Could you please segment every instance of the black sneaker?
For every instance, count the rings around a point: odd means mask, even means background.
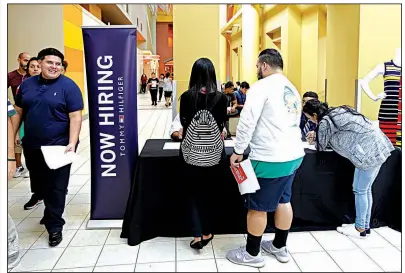
[[[24,210],[30,210],[36,208],[38,205],[43,203],[43,200],[38,198],[34,193],[31,197],[31,198],[24,206]]]
[[[49,246],[54,247],[60,244],[63,238],[62,233],[63,232],[56,232],[54,233],[50,233],[49,236]]]

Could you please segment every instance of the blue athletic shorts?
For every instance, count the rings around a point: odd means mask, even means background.
[[[294,173],[288,176],[276,178],[257,178],[261,189],[253,193],[244,195],[245,199],[245,207],[250,210],[270,212],[274,212],[277,208],[279,204],[288,203],[290,202],[291,198],[293,181],[295,177],[296,171]]]

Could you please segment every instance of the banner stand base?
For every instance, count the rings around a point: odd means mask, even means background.
[[[87,224],[87,225],[86,229],[121,229],[123,224],[123,220],[89,220]]]

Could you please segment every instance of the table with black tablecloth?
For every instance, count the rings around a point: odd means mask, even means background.
[[[135,178],[132,184],[125,215],[121,237],[128,238],[128,245],[136,245],[142,242],[159,236],[166,237],[182,237],[191,236],[191,218],[188,214],[186,184],[194,182],[183,179],[182,163],[178,150],[163,150],[164,144],[171,140],[148,140],[145,145],[138,159],[135,174]],[[306,155],[294,181],[291,201],[294,213],[294,217],[291,231],[331,230],[344,223],[353,223],[355,216],[354,197],[352,189],[354,166],[346,159],[333,152],[317,152],[310,150],[306,150]],[[383,166],[373,186],[373,204],[371,224],[373,228],[387,225],[398,230],[401,230],[401,150],[395,150]],[[243,199],[239,192],[238,187],[229,167],[224,166],[224,171],[218,174],[216,188],[202,189],[213,193],[212,201],[216,209],[212,213],[212,217],[215,224],[214,234],[237,234],[246,233],[246,210],[243,205]],[[270,213],[266,232],[273,232],[273,214]],[[232,148],[226,148],[226,153],[229,159],[232,152]]]

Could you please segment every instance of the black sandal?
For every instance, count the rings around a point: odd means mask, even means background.
[[[202,242],[201,240],[203,247],[204,247],[208,245],[210,241],[214,238],[214,235],[212,235],[211,238],[204,240],[206,239],[202,239]]]
[[[190,243],[190,247],[194,249],[201,250],[203,247],[203,245],[202,241],[196,241],[193,239]]]

